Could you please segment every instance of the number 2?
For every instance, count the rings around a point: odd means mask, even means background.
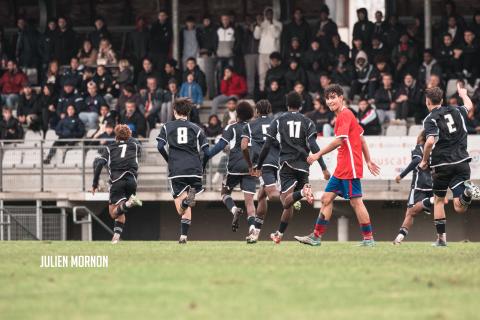
[[[450,134],[456,132],[457,128],[455,126],[454,120],[451,114],[445,114],[444,117],[446,121],[447,126]]]
[[[289,136],[293,138],[299,138],[300,136],[300,131],[301,123],[298,121],[288,121],[287,124],[289,127]]]
[[[186,144],[188,141],[187,128],[185,127],[179,127],[177,130],[177,143],[180,144]]]
[[[126,153],[127,145],[125,144],[121,144],[123,145],[118,146],[122,148],[121,157],[122,158],[124,158]]]

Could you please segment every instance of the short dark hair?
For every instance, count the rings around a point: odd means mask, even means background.
[[[193,57],[188,57],[186,61],[186,62],[191,61],[195,62],[196,63],[197,62],[195,58]]]
[[[272,112],[271,111],[272,109],[271,104],[268,100],[264,99],[262,99],[257,102],[255,107],[258,114],[263,115],[267,115]]]
[[[246,101],[242,101],[236,106],[236,110],[237,116],[241,121],[246,121],[250,120],[253,116],[253,109],[250,103]]]
[[[135,89],[133,85],[134,84],[126,84],[123,86],[123,90],[127,91],[128,92],[133,94],[135,93]]]
[[[443,99],[443,91],[441,88],[437,87],[432,87],[434,88],[428,88],[425,90],[425,94],[426,98],[430,100],[432,104],[437,105],[441,104],[441,103]]]
[[[178,114],[184,116],[188,116],[190,113],[193,107],[192,101],[190,99],[186,98],[176,98],[173,104],[173,108],[176,112]]]
[[[288,109],[289,108],[296,109],[299,110],[302,104],[302,98],[299,94],[294,91],[292,91],[288,93],[286,99]]]
[[[334,94],[337,96],[343,96],[344,93],[342,88],[340,85],[336,84],[331,84],[325,89],[324,94],[324,95],[327,100],[329,96],[333,94]]]

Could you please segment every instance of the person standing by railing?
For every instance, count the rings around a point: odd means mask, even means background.
[[[5,106],[2,111],[3,119],[0,120],[0,140],[17,140],[22,139],[24,134],[23,129],[21,125],[17,119],[12,115],[12,110],[9,106]]]

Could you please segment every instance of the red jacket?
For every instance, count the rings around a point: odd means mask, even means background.
[[[21,71],[15,72],[17,73],[11,74],[10,72],[6,71],[2,76],[0,79],[0,87],[2,88],[1,93],[4,94],[19,94],[23,87],[27,82],[28,80],[25,74]]]
[[[232,75],[230,79],[226,80],[222,79],[221,84],[220,90],[223,95],[230,96],[234,95],[238,97],[240,97],[244,96],[247,92],[247,87],[245,78],[235,73],[232,73]]]

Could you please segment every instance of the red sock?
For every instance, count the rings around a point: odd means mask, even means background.
[[[359,224],[361,225],[361,229],[364,241],[365,240],[369,240],[373,239],[373,236],[371,223],[367,223],[363,224]]]
[[[325,220],[319,217],[320,218],[317,218],[314,229],[314,235],[317,237],[321,236],[326,232],[327,226],[329,222],[328,220]]]

